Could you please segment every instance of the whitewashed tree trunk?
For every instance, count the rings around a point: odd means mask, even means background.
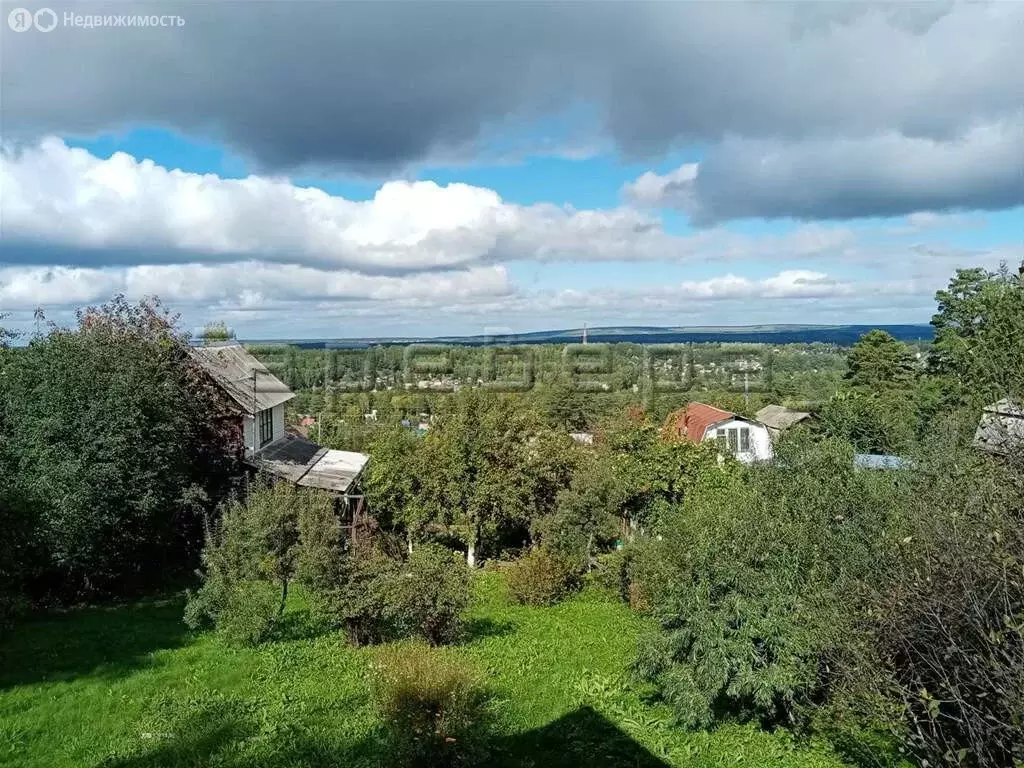
[[[467,566],[472,569],[476,567],[476,552],[475,541],[471,541],[468,545],[467,554]]]
[[[413,541],[411,532],[407,532],[407,551],[410,556],[413,552]]]

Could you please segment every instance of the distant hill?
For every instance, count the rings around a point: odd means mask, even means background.
[[[850,346],[863,334],[876,328],[886,331],[901,341],[929,341],[934,337],[931,325],[784,325],[666,327],[626,326],[587,328],[587,337],[589,342],[680,343],[699,343],[714,342],[783,344],[819,342]],[[382,345],[401,345],[415,343],[453,344],[469,346],[527,344],[554,344],[577,343],[582,339],[582,329],[562,329],[510,334],[461,336],[419,337],[377,337],[314,339],[251,339],[244,342],[256,345],[289,344],[308,349],[330,348],[359,349]]]

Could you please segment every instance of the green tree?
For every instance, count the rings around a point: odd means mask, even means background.
[[[417,517],[423,507],[413,504],[419,485],[419,471],[420,463],[418,453],[422,440],[409,430],[396,425],[378,430],[369,442],[368,451],[371,459],[364,476],[364,488],[369,511],[383,526],[396,526],[404,528],[410,552],[414,541],[423,537],[426,520]]]
[[[915,371],[914,358],[910,349],[883,330],[872,330],[862,336],[854,346],[847,357],[847,380],[854,386],[877,389],[892,386],[907,386],[913,382]]]
[[[124,592],[151,586],[193,565],[201,544],[203,516],[229,489],[237,467],[238,440],[227,421],[222,399],[193,366],[184,338],[175,331],[172,319],[153,301],[132,305],[119,298],[104,306],[81,312],[77,330],[55,329],[9,356],[4,366],[0,405],[4,440],[25,508],[31,511],[34,539],[41,554],[33,580],[39,588],[70,598],[111,591]]]
[[[233,638],[248,643],[257,642],[267,636],[284,612],[290,585],[301,564],[305,563],[307,572],[314,572],[313,563],[323,565],[325,554],[337,540],[331,536],[337,525],[330,496],[322,491],[300,488],[289,483],[272,484],[260,477],[250,486],[244,499],[234,499],[225,506],[219,521],[214,521],[208,530],[203,555],[203,585],[189,597],[185,620],[193,627],[210,620],[220,629],[225,622]],[[265,599],[272,589],[277,591],[277,600]],[[309,553],[303,558],[302,544],[309,548]],[[239,624],[247,630],[240,633],[234,631]]]
[[[997,272],[987,272],[981,269],[958,270],[947,289],[937,292],[938,310],[931,321],[937,335],[929,359],[932,372],[953,376],[967,392],[986,400],[1008,395],[1019,397],[1024,394],[1024,282],[1019,274],[1013,274],[1004,267]]]
[[[419,486],[409,514],[424,525],[434,526],[455,537],[466,547],[468,564],[474,565],[481,549],[493,546],[502,532],[514,527],[526,529],[537,514],[539,503],[552,496],[541,491],[543,482],[557,462],[552,462],[541,436],[544,430],[535,414],[513,399],[475,390],[463,390],[451,398],[445,410],[438,414],[419,451]]]
[[[635,669],[657,685],[684,724],[702,726],[724,712],[792,724],[810,702],[819,701],[828,688],[830,666],[849,654],[856,659],[867,640],[857,628],[856,596],[860,581],[871,576],[882,541],[891,533],[897,487],[885,473],[855,472],[849,447],[835,441],[818,445],[802,440],[781,443],[777,461],[734,473],[709,472],[681,504],[668,510],[660,539],[643,548],[639,557],[650,561],[637,571],[660,631],[643,645]]]
[[[918,415],[915,409],[915,402],[907,392],[891,391],[851,390],[837,393],[820,407],[818,415],[818,422],[822,431],[829,436],[849,442],[859,451],[867,453],[898,454],[907,451],[914,440]]]

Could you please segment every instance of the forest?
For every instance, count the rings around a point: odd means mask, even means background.
[[[371,457],[362,481],[369,518],[362,530],[345,535],[329,495],[243,472],[218,399],[190,362],[188,339],[156,300],[84,309],[75,328],[52,327],[0,350],[0,717],[0,763],[21,766],[551,765],[1020,766],[1024,759],[1024,444],[993,453],[974,444],[982,409],[1000,400],[1019,419],[1024,398],[1024,276],[1005,270],[960,269],[936,296],[933,342],[909,345],[880,330],[865,333],[855,345],[689,345],[651,350],[636,344],[510,348],[319,350],[259,346],[252,350],[295,391],[288,420],[327,447],[364,451]],[[814,417],[776,437],[773,461],[745,465],[677,435],[670,427],[691,400],[749,416],[772,402],[808,411]],[[892,469],[859,469],[859,452],[901,457]]]

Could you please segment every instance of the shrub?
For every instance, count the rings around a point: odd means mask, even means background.
[[[469,573],[464,560],[456,553],[434,544],[419,545],[405,562],[376,551],[350,552],[332,559],[319,557],[318,577],[310,582],[314,592],[314,610],[332,625],[344,629],[350,641],[357,646],[417,635],[432,645],[454,642],[461,633],[463,614],[470,601]],[[300,575],[308,579],[311,569],[304,566]]]
[[[373,685],[375,704],[387,730],[395,764],[414,766],[456,766],[477,764],[484,759],[488,732],[488,696],[482,678],[476,670],[447,652],[433,649],[421,644],[404,644],[384,651],[378,657]]]
[[[794,723],[804,705],[826,694],[831,657],[856,653],[862,639],[854,621],[856,584],[875,564],[878,537],[885,535],[892,500],[884,492],[895,493],[892,476],[853,472],[850,449],[830,443],[818,446],[802,443],[781,447],[775,463],[738,472],[719,472],[697,488],[663,525],[663,540],[651,542],[642,559],[659,560],[659,567],[638,571],[638,584],[662,630],[643,644],[635,671],[655,682],[682,722],[695,727],[709,724],[722,710],[771,722]]]
[[[279,593],[275,586],[265,581],[245,581],[232,586],[222,610],[218,616],[216,627],[217,632],[231,645],[244,646],[256,645],[270,638],[276,629],[279,616]]]
[[[401,635],[397,625],[401,607],[396,595],[401,562],[377,552],[350,553],[340,557],[333,565],[330,574],[325,576],[314,588],[313,611],[333,627],[343,629],[350,643],[357,646],[381,642]]]
[[[463,627],[462,616],[470,601],[469,573],[464,560],[459,554],[434,544],[422,544],[415,548],[400,573],[396,590],[398,614],[404,633],[418,635],[433,646],[455,641],[460,636]]]
[[[912,753],[927,765],[1014,766],[1024,761],[1024,522],[1019,511],[1024,508],[1024,474],[988,461],[969,451],[956,451],[949,440],[940,440],[915,473],[911,507],[912,531],[899,548],[889,582],[873,612],[879,654],[891,673],[903,719],[894,723]]]
[[[628,574],[629,550],[624,547],[598,556],[594,567],[587,576],[587,582],[597,588],[612,593],[617,599],[627,602],[629,582]]]
[[[261,480],[253,484],[245,501],[233,500],[224,509],[220,520],[209,527],[202,555],[202,585],[196,592],[189,592],[185,615],[185,622],[194,629],[210,622],[234,643],[259,642],[269,636],[284,610],[290,583],[300,562],[300,521],[326,521],[334,518],[327,494],[297,488],[288,484],[270,485]],[[276,600],[271,607],[268,595],[277,592]],[[311,534],[307,524],[307,537]]]
[[[572,590],[578,586],[579,573],[566,559],[545,549],[536,549],[517,559],[506,569],[506,578],[509,591],[515,601],[527,605],[551,605],[562,599]]]

